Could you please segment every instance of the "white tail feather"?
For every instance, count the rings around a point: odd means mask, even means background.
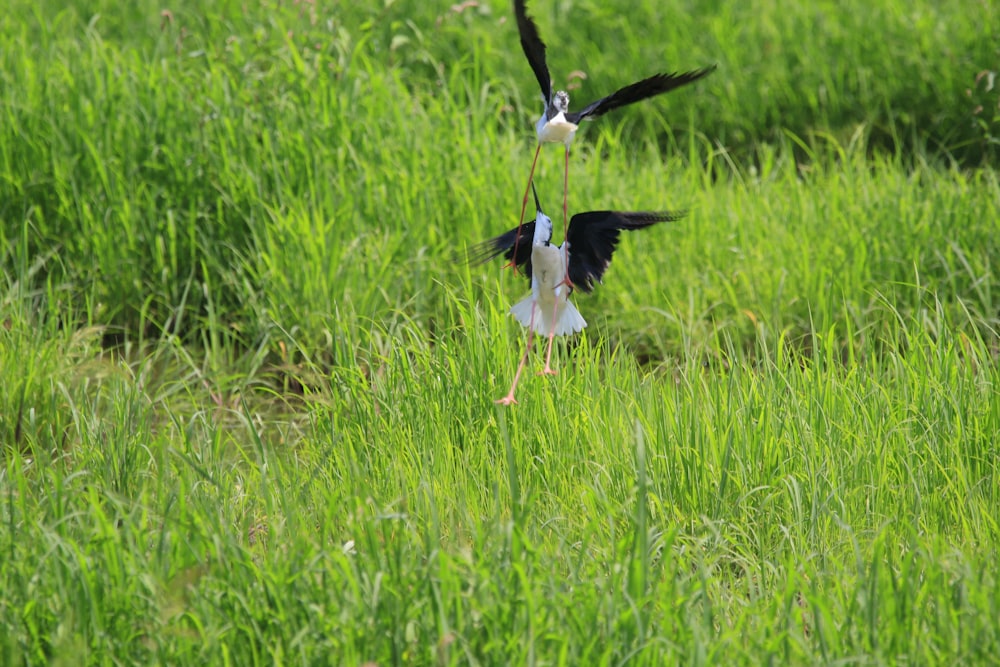
[[[535,309],[533,320],[535,332],[541,335],[548,336],[550,332],[550,324],[553,314],[551,309],[543,305],[535,305],[533,296],[529,296],[512,306],[510,311],[517,321],[526,327],[532,325],[532,309]],[[559,304],[554,335],[569,335],[581,331],[586,327],[587,323],[571,302],[566,301]]]
[[[532,295],[517,303],[511,307],[510,312],[515,318],[520,323],[525,327],[530,326],[532,321],[532,312],[534,305],[534,301]]]
[[[587,325],[587,323],[579,312],[571,302],[567,301],[561,305],[561,311],[558,316],[555,327],[555,335],[570,335],[583,330]],[[543,324],[543,331],[548,331],[548,321],[551,317],[551,313],[548,313]]]

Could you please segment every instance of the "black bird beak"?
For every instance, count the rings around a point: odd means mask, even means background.
[[[532,179],[531,185],[536,207],[537,212],[543,212],[541,208],[533,180]]]

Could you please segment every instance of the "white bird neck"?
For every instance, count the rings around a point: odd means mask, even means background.
[[[533,239],[533,245],[538,246],[544,246],[550,243],[553,232],[553,227],[551,219],[539,210],[536,217]]]

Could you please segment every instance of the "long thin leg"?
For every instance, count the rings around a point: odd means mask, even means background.
[[[556,375],[558,372],[551,368],[550,361],[555,333],[556,321],[556,316],[558,312],[559,300],[559,296],[557,293],[555,300],[552,319],[550,327],[548,346],[544,369],[538,373],[541,375]]]
[[[568,229],[568,168],[570,153],[569,145],[567,143],[565,151],[564,183],[564,200],[563,204],[564,220],[564,234],[563,238],[564,240]]]
[[[522,201],[522,208],[519,217],[519,222],[515,239],[514,252],[511,262],[502,268],[514,267],[515,276],[517,272],[517,267],[516,263],[517,253],[521,228],[523,224],[525,211],[536,165],[540,150],[541,143],[536,144],[536,150],[529,175],[528,183]]]
[[[568,169],[570,153],[569,144],[566,144],[565,156],[564,179],[564,200],[563,204],[564,220],[564,236],[563,234],[564,259],[563,257],[565,272],[562,283],[568,287],[572,285],[569,278],[568,268],[569,264],[569,244],[565,242],[566,237],[568,233]]]
[[[532,306],[531,314],[529,318],[528,337],[525,351],[521,359],[510,389],[507,395],[502,398],[494,402],[503,405],[517,404],[514,394],[517,385],[533,344],[534,326],[533,328],[536,304],[533,301]]]

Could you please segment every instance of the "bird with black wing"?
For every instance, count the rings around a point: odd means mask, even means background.
[[[622,231],[635,231],[661,222],[676,221],[687,212],[645,212],[593,211],[575,214],[569,223],[566,237],[559,247],[551,243],[553,228],[551,219],[542,211],[537,195],[532,184],[537,212],[534,220],[475,246],[470,250],[470,261],[480,264],[502,255],[512,264],[523,269],[530,282],[531,294],[513,306],[510,312],[528,331],[527,344],[508,394],[496,402],[507,405],[515,402],[514,393],[532,346],[534,334],[546,335],[549,339],[543,374],[556,374],[550,364],[554,336],[570,335],[583,330],[588,325],[569,298],[575,287],[589,294],[607,271]],[[570,285],[564,280],[568,274]]]
[[[544,110],[536,125],[537,145],[522,203],[519,222],[523,221],[538,156],[542,143],[563,143],[565,147],[563,212],[564,224],[564,235],[568,235],[568,170],[570,147],[579,126],[584,120],[593,120],[611,111],[670,91],[703,78],[715,70],[715,65],[691,71],[676,73],[660,73],[631,84],[586,105],[579,111],[569,112],[569,95],[564,91],[553,91],[552,81],[546,59],[546,46],[540,37],[535,22],[527,13],[524,0],[514,0],[514,11],[522,48],[530,66],[536,76],[544,103]],[[515,248],[520,245],[520,224],[515,239]]]

